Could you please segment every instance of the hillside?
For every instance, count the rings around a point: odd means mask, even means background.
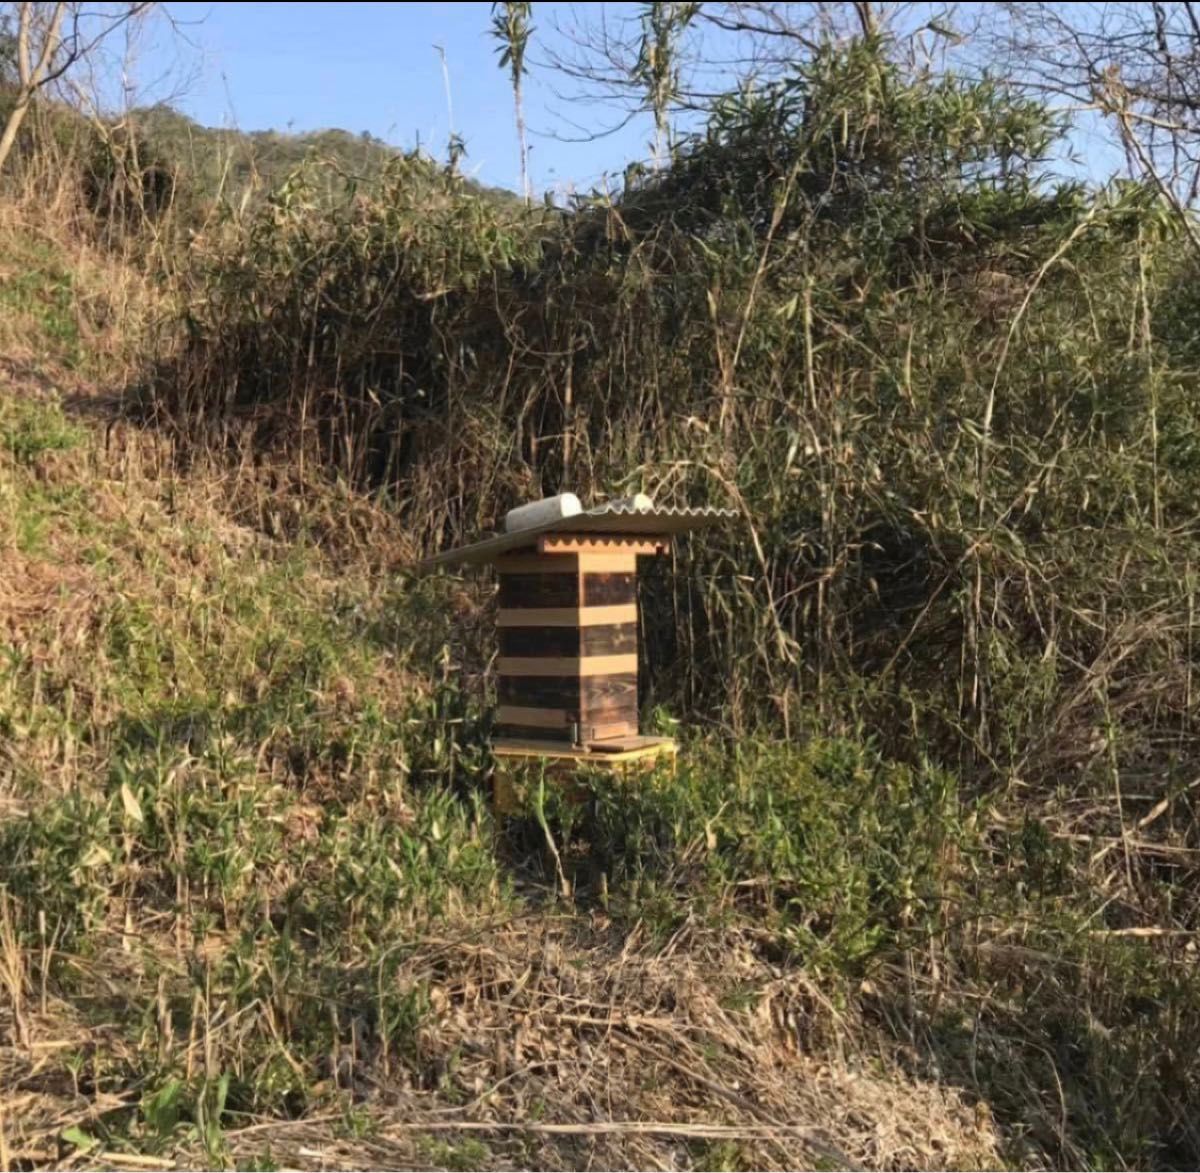
[[[0,269],[23,271],[20,329],[29,359],[0,374],[0,626],[8,654],[0,671],[0,847],[5,863],[0,1067],[6,1163],[29,1167],[79,1160],[93,1167],[211,1166],[321,1168],[331,1164],[420,1167],[851,1165],[865,1167],[993,1167],[999,1141],[985,1112],[860,1039],[816,986],[788,978],[742,930],[716,922],[675,925],[646,911],[608,909],[585,879],[573,904],[555,903],[553,875],[541,874],[537,823],[501,831],[485,803],[485,756],[462,735],[481,717],[477,682],[447,672],[441,648],[459,645],[480,592],[395,575],[409,548],[392,519],[368,503],[290,480],[295,470],[207,461],[176,467],[167,437],[123,419],[87,368],[79,327],[118,280],[111,266],[97,288],[79,261],[31,238],[9,217],[0,236]],[[805,769],[829,769],[828,750],[796,756]]]
[[[369,184],[377,180],[387,164],[404,153],[376,137],[334,128],[316,131],[291,133],[272,130],[244,131],[237,128],[208,128],[169,106],[158,105],[131,111],[126,120],[147,143],[154,155],[179,166],[184,187],[211,196],[222,190],[234,202],[244,190],[272,191],[312,156],[319,157],[330,171],[333,185],[347,178]],[[520,205],[520,198],[510,191],[477,183],[468,177],[467,186],[499,204]]]
[[[96,198],[110,197],[114,178],[127,172],[130,188],[139,189],[151,209],[164,190],[187,205],[178,210],[180,219],[198,221],[212,214],[215,206],[240,207],[245,200],[253,204],[279,187],[306,164],[319,159],[325,199],[332,201],[348,182],[372,190],[388,168],[408,153],[368,134],[333,128],[307,132],[259,131],[206,127],[165,103],[133,109],[100,127],[63,102],[43,103],[34,121],[24,125],[15,149],[30,171],[47,164],[80,172]],[[524,208],[522,199],[512,191],[479,183],[468,174],[463,179],[466,188],[497,207],[515,211]],[[5,117],[14,97],[11,88],[0,74],[0,118]],[[140,184],[133,177],[134,171],[141,174]]]
[[[662,168],[562,210],[491,198],[438,161],[340,137],[293,168],[295,141],[211,136],[161,111],[146,118],[181,184],[173,201],[147,201],[144,168],[60,166],[59,142],[33,136],[0,201],[0,1163],[142,1167],[1191,1168],[1200,1160],[1200,810],[1197,806],[1196,567],[1200,565],[1200,287],[1189,219],[1153,184],[1055,182],[1042,169],[1065,133],[1059,112],[999,81],[915,68],[881,36],[824,42],[773,85],[726,95]],[[664,503],[726,506],[737,518],[647,567],[640,595],[642,725],[679,729],[679,766],[633,782],[585,773],[586,802],[574,804],[531,767],[519,786],[520,814],[501,822],[490,807],[495,597],[486,575],[415,576],[419,556],[491,529],[507,508],[565,487],[591,501],[642,490]],[[287,180],[244,201],[213,201],[232,157]]]

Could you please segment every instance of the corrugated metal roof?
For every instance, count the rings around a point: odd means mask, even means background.
[[[499,535],[425,559],[417,565],[420,570],[460,564],[476,565],[489,562],[509,551],[533,545],[539,536],[555,532],[575,534],[591,533],[618,536],[672,536],[701,528],[736,516],[736,510],[712,507],[657,507],[641,509],[623,502],[597,506],[570,517],[556,519],[538,526]]]

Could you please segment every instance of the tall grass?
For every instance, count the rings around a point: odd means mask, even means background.
[[[740,520],[650,577],[642,596],[648,649],[647,700],[747,735],[871,740],[886,760],[957,776],[960,801],[980,804],[979,851],[953,869],[971,910],[950,938],[927,924],[912,949],[886,930],[878,957],[903,957],[911,998],[930,996],[927,1023],[901,1015],[912,1037],[954,1037],[937,1016],[949,982],[992,983],[1010,932],[1036,955],[1042,932],[1106,993],[1091,1009],[1100,1032],[1128,1033],[1143,979],[1174,990],[1160,1005],[1193,1006],[1170,941],[1194,931],[1194,663],[1196,538],[1194,281],[1170,215],[1152,191],[1116,183],[1099,192],[1052,180],[1040,170],[1063,126],[1046,110],[991,83],[909,74],[871,41],[824,53],[772,90],[726,99],[670,167],[611,197],[595,195],[567,211],[497,209],[426,159],[401,159],[376,191],[352,187],[332,210],[320,205],[303,170],[258,211],[211,234],[183,294],[187,339],[158,384],[163,415],[219,443],[247,433],[381,493],[426,550],[465,538],[520,501],[568,487],[590,498],[642,488],[664,501],[732,504]],[[1047,1124],[1038,1141],[1066,1162],[1191,1152],[1187,1093],[1177,1079],[1128,1114],[1123,1139]],[[1020,1003],[1039,1016],[1059,1014],[1088,1120],[1109,1095],[1103,1065],[1141,1062],[1119,1048],[1093,1047],[1090,1019],[1022,989]],[[754,877],[790,873],[747,828],[735,834]],[[855,849],[866,936],[883,897]],[[1028,889],[1063,849],[1067,880],[1035,900]],[[1124,943],[1143,932],[1143,978],[1125,976]],[[1164,1044],[1177,1059],[1191,1046],[1190,1008]],[[996,1051],[1036,1062],[1037,1044],[1007,1035]],[[763,801],[784,803],[788,783],[763,766]],[[1025,1094],[979,1072],[972,1074],[1012,1105]],[[968,1021],[1018,1021],[989,1000]],[[820,892],[798,879],[797,907],[819,909]],[[696,818],[659,812],[676,836]],[[632,840],[658,840],[653,819]]]
[[[793,1050],[887,1052],[888,1072],[965,1088],[1000,1119],[1006,1161],[1102,1166],[1194,1163],[1200,994],[1192,977],[1196,874],[1196,281],[1170,213],[1135,184],[1092,191],[1042,173],[1060,121],[995,84],[913,74],[871,41],[828,50],[771,90],[728,97],[662,171],[558,210],[497,201],[415,154],[331,196],[331,170],[312,159],[263,200],[182,205],[153,225],[88,207],[88,248],[143,260],[161,283],[151,369],[134,397],[158,463],[133,466],[142,512],[128,514],[76,425],[47,403],[0,411],[4,551],[31,585],[8,600],[21,634],[0,676],[7,799],[30,818],[0,824],[10,870],[0,929],[15,943],[5,989],[27,1036],[39,986],[78,1010],[93,956],[115,969],[144,1026],[90,1086],[123,1099],[103,1135],[164,1149],[186,1130],[217,1159],[229,1120],[303,1113],[333,1085],[361,1105],[378,1073],[479,1106],[494,1094],[529,1120],[527,1071],[505,1052],[471,1049],[467,1005],[501,1034],[533,988],[545,1055],[590,1053],[600,998],[649,998],[630,1018],[658,1031],[686,998],[647,963],[635,997],[622,976],[631,955],[701,958],[686,972],[721,996],[668,1038],[713,1090],[726,1060],[752,1082],[765,1053],[744,1042],[764,1023]],[[694,730],[679,770],[629,790],[596,778],[583,808],[531,788],[532,821],[496,844],[479,798],[487,767],[488,609],[475,586],[394,574],[417,555],[486,529],[510,505],[568,487],[589,498],[644,489],[663,501],[732,504],[739,520],[645,573],[646,703]],[[551,840],[554,868],[582,866],[572,955],[596,986],[549,962],[533,977],[526,946],[438,934],[525,907],[504,878],[537,879],[518,848]],[[0,305],[50,339],[62,364],[90,361],[78,266],[24,228],[19,253],[32,277],[4,287]],[[771,1080],[752,1086],[779,1119],[802,1108]],[[780,1161],[777,1138],[740,1159]],[[58,590],[91,603],[49,607]],[[580,1066],[570,1086],[599,1095]]]
[[[614,199],[592,199],[570,213],[498,209],[422,158],[399,160],[376,193],[350,187],[342,204],[327,212],[301,172],[253,216],[215,229],[199,249],[184,312],[188,339],[159,384],[162,408],[211,429],[248,428],[386,494],[427,549],[475,534],[516,501],[570,487],[590,497],[641,487],[664,499],[733,504],[742,517],[645,601],[663,614],[650,662],[673,666],[652,683],[672,703],[792,726],[814,711],[831,731],[863,715],[889,729],[891,750],[928,746],[949,764],[1002,781],[1057,771],[1118,709],[1155,710],[1156,737],[1187,738],[1186,676],[1163,670],[1185,642],[1190,590],[1178,557],[1190,536],[1190,350],[1154,330],[1187,281],[1172,251],[1170,222],[1149,192],[1126,187],[1093,194],[1040,180],[1037,166],[1060,129],[1047,113],[988,84],[906,77],[873,45],[828,54],[779,89],[724,105],[671,169]]]

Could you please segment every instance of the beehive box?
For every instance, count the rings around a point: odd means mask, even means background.
[[[507,556],[499,559],[498,692],[497,732],[504,739],[541,740],[578,745],[600,740],[636,736],[638,731],[638,624],[636,594],[636,552],[647,547],[630,542],[624,548]]]
[[[648,752],[667,739],[640,737],[638,723],[638,660],[637,557],[666,553],[674,536],[733,515],[730,510],[658,509],[644,496],[583,511],[574,495],[566,494],[511,511],[504,533],[426,560],[422,566],[495,564],[498,574],[498,704],[495,748],[520,752]]]

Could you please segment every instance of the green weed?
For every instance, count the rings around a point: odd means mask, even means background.
[[[43,453],[65,451],[77,446],[83,438],[83,433],[79,427],[68,421],[57,404],[32,402],[27,400],[10,400],[0,406],[0,445],[7,449],[16,460],[27,465],[33,464]]]
[[[813,741],[799,748],[747,742],[732,752],[703,744],[646,780],[612,780],[601,772],[588,779],[594,799],[587,811],[584,835],[592,845],[593,864],[607,871],[610,894],[633,915],[683,917],[704,903],[712,916],[749,915],[765,918],[783,947],[813,970],[852,974],[943,929],[966,861],[977,842],[970,811],[961,804],[953,777],[931,766],[916,768],[883,760],[874,749],[853,741]]]
[[[67,367],[77,366],[82,355],[79,325],[76,315],[74,280],[71,269],[50,243],[23,237],[10,238],[5,243],[4,258],[20,270],[0,283],[0,314],[16,314],[33,323],[41,342]]]

